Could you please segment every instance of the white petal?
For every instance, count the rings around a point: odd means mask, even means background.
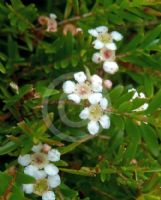
[[[99,103],[102,97],[102,94],[100,93],[95,93],[91,94],[88,98],[88,99],[91,104],[95,104]]]
[[[55,165],[51,164],[47,164],[44,168],[45,172],[50,176],[54,176],[54,175],[58,174],[59,170]]]
[[[80,118],[85,120],[86,119],[88,118],[89,114],[89,108],[84,108],[81,112],[79,116]]]
[[[33,165],[30,165],[24,168],[24,173],[35,178],[37,177],[35,177],[37,170],[38,172],[38,168],[37,167]]]
[[[144,93],[140,92],[142,93],[139,93],[139,98],[144,98],[142,99],[146,98]]]
[[[56,149],[51,149],[48,153],[48,160],[52,161],[53,162],[59,161],[60,159],[60,155],[61,155],[59,151]]]
[[[92,43],[94,48],[97,49],[102,49],[104,47],[104,43],[99,40],[94,40],[96,41],[92,41],[94,42]]]
[[[105,44],[106,48],[107,48],[111,50],[116,50],[117,48],[116,44],[111,42],[112,43],[109,43]]]
[[[88,130],[91,135],[94,135],[98,133],[99,131],[99,126],[98,122],[94,121],[90,121],[88,124]]]
[[[64,93],[69,94],[73,93],[75,90],[75,83],[72,81],[66,81],[65,83],[64,81],[63,88]]]
[[[104,129],[108,129],[110,126],[110,119],[107,115],[103,115],[100,119],[99,121],[102,126]]]
[[[102,78],[99,76],[95,74],[91,76],[91,82],[94,83],[102,84]]]
[[[34,184],[23,184],[23,190],[26,194],[30,194],[33,193],[34,189]]]
[[[43,147],[43,146],[40,142],[38,145],[34,145],[32,148],[32,151],[36,153],[41,151]]]
[[[42,196],[42,200],[55,200],[56,198],[54,192],[50,191],[46,191],[48,192],[44,192]]]
[[[134,88],[130,89],[129,88],[128,92],[134,92],[134,94],[131,100],[131,101],[137,98],[138,96],[139,98],[139,95],[136,89]]]
[[[92,57],[92,60],[93,62],[98,64],[98,63],[102,62],[102,58],[101,54],[97,52],[98,53],[94,53]]]
[[[104,26],[100,26],[96,28],[96,31],[99,33],[103,33],[108,31],[108,27]]]
[[[48,180],[49,187],[54,188],[55,188],[60,185],[61,181],[60,176],[58,174],[54,176],[50,176],[49,175]]]
[[[102,92],[103,87],[102,84],[92,84],[92,90],[95,92]]]
[[[118,33],[120,32],[114,31],[112,32],[111,33],[112,39],[118,41],[122,40],[123,38],[122,34]]]
[[[49,17],[50,15],[50,19],[54,20],[58,17],[53,13],[50,13]]]
[[[116,62],[110,61],[106,61],[105,63],[104,61],[103,67],[104,71],[110,74],[113,74],[117,72],[119,68]]]
[[[77,104],[79,104],[81,100],[81,99],[78,95],[74,94],[69,94],[68,97],[68,99],[73,101]]]
[[[146,103],[144,104],[138,108],[132,111],[140,112],[138,111],[143,111],[147,109],[149,105],[150,104]]]
[[[74,74],[74,78],[78,83],[82,83],[85,82],[85,81],[87,78],[86,74],[83,72],[79,72]]]
[[[28,165],[31,163],[31,158],[30,154],[28,154],[21,156],[21,154],[18,158],[18,163],[23,166],[27,166]]]
[[[100,101],[100,105],[103,110],[106,110],[108,105],[108,100],[106,98],[102,98]]]
[[[47,175],[45,171],[43,170],[37,170],[38,171],[35,171],[34,175],[35,179],[38,179],[36,180],[40,179],[44,179]]]
[[[98,32],[94,29],[90,29],[89,31],[88,29],[88,33],[93,36],[96,37],[98,36]]]

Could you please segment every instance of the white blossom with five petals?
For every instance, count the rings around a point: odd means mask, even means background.
[[[99,49],[106,48],[112,50],[116,50],[117,48],[116,44],[113,41],[113,40],[118,41],[122,40],[123,36],[119,33],[120,32],[114,31],[110,33],[108,32],[108,28],[105,26],[100,26],[94,29],[91,29],[88,31],[90,35],[91,34],[94,37],[96,37],[96,40],[92,41],[94,42],[92,43],[95,49]]]
[[[102,97],[102,93],[101,93],[103,88],[102,83],[102,79],[98,75],[94,75],[89,78],[87,78],[86,74],[83,72],[79,72],[74,74],[74,78],[77,83],[76,83],[73,81],[67,80],[69,81],[64,82],[63,86],[63,90],[67,95],[68,99],[73,101],[78,104],[83,100],[87,99],[91,104],[94,102],[99,102]]]
[[[28,194],[34,193],[40,196],[42,196],[42,200],[55,200],[55,196],[54,192],[50,191],[51,189],[55,188],[60,185],[61,182],[60,177],[58,174],[59,173],[59,169],[52,163],[50,162],[55,162],[60,160],[60,153],[57,149],[53,149],[48,145],[39,143],[38,145],[34,145],[32,148],[32,152],[31,154],[21,155],[18,157],[18,163],[24,166],[24,173],[35,178],[36,182],[32,184],[23,184],[23,191]]]
[[[80,115],[79,115],[81,119],[89,121],[87,126],[88,130],[91,135],[94,135],[98,133],[100,129],[100,125],[101,125],[103,129],[109,129],[110,125],[110,119],[108,115],[106,114],[106,110],[108,106],[108,102],[106,98],[100,98],[102,99],[98,102],[93,103],[93,104],[88,107],[86,107],[81,111]]]

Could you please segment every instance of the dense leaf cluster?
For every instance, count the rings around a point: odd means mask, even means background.
[[[0,7],[0,135],[0,200],[13,200],[36,199],[36,196],[24,196],[21,187],[23,183],[31,183],[35,180],[22,173],[22,169],[17,164],[17,157],[21,154],[28,153],[33,145],[39,142],[47,143],[58,148],[62,155],[61,161],[57,164],[61,172],[62,185],[55,192],[58,200],[134,200],[161,200],[161,88],[161,0],[66,0],[27,1],[13,0],[8,1],[0,0]],[[89,135],[86,130],[86,125],[80,128],[69,126],[63,123],[66,117],[75,122],[79,120],[80,107],[69,102],[65,105],[58,102],[63,94],[62,87],[63,80],[71,79],[70,72],[84,71],[84,67],[89,69],[91,74],[99,74],[105,79],[111,79],[113,83],[113,89],[103,91],[110,102],[111,129],[103,131],[95,137]],[[101,66],[93,63],[91,59],[93,52],[92,39],[87,30],[100,25],[104,25],[123,34],[124,38],[118,45],[117,55],[116,59],[120,67],[119,72],[111,77],[103,72]],[[46,32],[44,27],[38,23],[38,16],[49,16],[50,12],[57,14],[58,32]],[[71,24],[82,29],[81,33],[73,35],[69,31],[65,36],[63,32],[64,28],[67,24]],[[134,88],[146,94],[146,99],[137,99],[130,101],[134,93],[127,89]],[[147,101],[149,105],[148,109],[140,112],[132,111]],[[66,116],[59,117],[60,106],[65,106]],[[52,124],[62,133],[62,138],[50,128]],[[49,85],[59,77],[61,81],[54,88]],[[67,139],[70,135],[78,140],[72,141]],[[47,103],[49,112],[42,112]]]

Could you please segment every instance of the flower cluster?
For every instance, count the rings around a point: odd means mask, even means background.
[[[52,189],[57,187],[61,182],[59,174],[58,176],[59,169],[51,162],[56,162],[60,160],[60,153],[57,149],[52,149],[49,145],[39,143],[41,144],[35,145],[32,148],[32,153],[30,154],[20,155],[18,158],[18,163],[24,167],[24,173],[35,178],[35,183],[31,184],[23,184],[23,191],[28,194],[34,193],[35,194],[39,196],[42,196],[42,200],[55,200],[55,195]]]
[[[48,27],[46,29],[47,32],[56,32],[57,30],[57,21],[56,20],[57,16],[53,13],[51,13],[49,17],[44,16],[40,16],[38,19],[39,24],[43,26],[44,26]]]
[[[103,89],[103,83],[102,78],[97,75],[93,75],[89,77],[83,72],[79,72],[74,74],[74,78],[76,82],[68,80],[63,85],[63,89],[64,93],[66,93],[68,99],[73,101],[78,104],[83,100],[83,101],[87,101],[87,102],[89,106],[85,107],[80,114],[80,118],[84,120],[88,120],[88,129],[89,133],[93,135],[99,132],[99,123],[100,123],[103,129],[108,129],[110,126],[110,119],[106,113],[107,111],[106,112],[108,105],[108,101],[107,99],[103,97],[102,93]]]
[[[129,89],[128,92],[134,92],[134,94],[131,100],[132,101],[138,98],[139,99],[145,99],[146,97],[144,93],[142,92],[139,93],[135,88],[131,88],[133,89]],[[138,111],[143,111],[147,109],[149,105],[148,103],[144,103],[144,104],[137,108],[132,111],[140,112]]]
[[[99,50],[99,52],[94,53],[92,57],[92,61],[96,63],[102,63],[103,61],[103,67],[104,71],[110,74],[113,74],[117,72],[119,68],[117,63],[115,61],[115,52],[117,48],[116,43],[115,45],[114,41],[118,41],[122,40],[123,36],[119,33],[120,32],[114,31],[110,33],[108,32],[108,28],[105,26],[100,26],[94,29],[91,29],[88,31],[92,36],[96,38],[93,42],[92,45],[93,43],[94,48]]]

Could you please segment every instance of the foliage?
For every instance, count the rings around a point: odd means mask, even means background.
[[[61,174],[62,184],[55,191],[58,200],[132,200],[161,200],[161,88],[161,0],[155,0],[69,0],[65,1],[61,0],[32,1],[14,0],[7,1],[1,0],[0,5],[0,101],[1,108],[0,115],[0,153],[1,157],[0,166],[0,200],[31,199],[36,199],[35,196],[24,197],[21,187],[22,183],[33,183],[33,178],[23,174],[21,170],[13,170],[13,166],[17,166],[17,157],[21,154],[28,153],[33,145],[39,142],[45,142],[58,148],[62,154],[61,160],[58,164]],[[96,136],[90,136],[87,132],[85,126],[80,128],[69,126],[63,123],[63,118],[59,116],[58,108],[65,105],[58,102],[63,93],[62,84],[72,72],[84,71],[86,67],[90,70],[91,74],[100,74],[105,79],[111,79],[114,85],[111,90],[106,90],[105,94],[111,103],[110,110],[111,126],[109,130],[104,130]],[[124,39],[118,43],[119,47],[116,58],[120,68],[118,73],[112,76],[103,72],[99,65],[92,63],[91,59],[93,52],[92,39],[87,30],[101,25],[106,25],[111,30],[116,30],[122,33]],[[43,26],[38,23],[38,17],[42,15],[49,16],[49,12],[57,14],[58,32],[46,32]],[[78,121],[79,107],[71,103],[65,106],[66,116],[73,121]],[[65,25],[71,23],[80,28],[84,31],[74,36],[69,32],[64,36],[63,31]],[[134,92],[126,92],[133,87],[144,92],[147,98],[130,101]],[[139,112],[132,111],[144,103],[148,102],[149,106],[147,110]],[[49,85],[63,74],[67,74],[60,83],[53,88]],[[62,134],[51,131],[52,123]],[[48,113],[42,111],[47,102]],[[70,137],[77,138],[76,142],[66,139]]]

